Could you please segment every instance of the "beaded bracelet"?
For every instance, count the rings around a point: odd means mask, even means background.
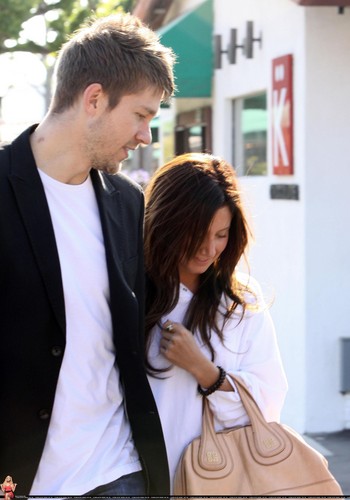
[[[226,372],[221,366],[217,366],[220,372],[219,378],[218,379],[213,385],[206,389],[202,389],[202,388],[198,383],[198,392],[203,396],[208,396],[218,390],[224,382],[226,377]]]

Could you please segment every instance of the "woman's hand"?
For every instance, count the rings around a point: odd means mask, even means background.
[[[163,356],[171,363],[191,373],[196,379],[199,385],[204,388],[208,388],[216,382],[220,375],[220,371],[217,366],[206,357],[200,349],[191,331],[187,329],[180,323],[175,323],[168,319],[164,324],[161,331],[162,337],[160,343],[160,350]],[[226,379],[224,383],[219,390],[234,390]]]
[[[169,320],[163,325],[163,328],[161,332],[162,336],[160,343],[160,351],[167,360],[176,365],[186,370],[191,372],[191,368],[198,363],[202,362],[206,359],[195,340],[193,334],[180,323],[174,323]]]

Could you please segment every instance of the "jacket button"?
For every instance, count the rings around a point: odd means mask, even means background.
[[[51,353],[54,357],[58,357],[62,355],[62,348],[59,346],[53,346],[51,350]]]
[[[47,420],[50,416],[50,414],[48,410],[46,409],[41,409],[38,414],[39,418],[42,420]]]

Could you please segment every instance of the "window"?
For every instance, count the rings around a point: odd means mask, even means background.
[[[233,163],[239,174],[244,175],[267,175],[267,123],[266,92],[258,95],[237,99],[233,101]]]
[[[196,108],[189,111],[179,113],[176,118],[175,139],[175,154],[177,155],[189,152],[211,152],[211,147],[212,111],[210,106],[200,108]]]
[[[189,129],[189,136],[188,140],[189,144],[189,150],[192,152],[200,152],[205,150],[205,127],[198,125],[199,126],[194,125],[196,126],[191,126]]]
[[[195,125],[185,128],[181,127],[176,129],[175,133],[176,141],[176,154],[180,154],[190,152],[200,152],[206,150],[206,129],[205,125]]]

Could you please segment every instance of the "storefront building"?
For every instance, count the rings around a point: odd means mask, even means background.
[[[169,108],[162,110],[159,119],[160,163],[185,150],[209,150],[231,161],[237,170],[255,238],[249,253],[251,274],[259,280],[270,303],[290,387],[282,417],[284,422],[302,432],[314,433],[338,431],[350,427],[350,331],[347,305],[350,300],[350,199],[349,195],[350,167],[350,0],[247,0],[167,1],[158,30],[174,50],[182,54],[179,39],[184,38],[193,61],[179,60],[179,91],[185,87],[183,78],[196,74],[196,57],[199,71],[205,55],[211,66],[210,95],[195,95],[199,87],[193,79],[188,86],[191,96],[175,96]],[[210,9],[211,48],[190,51],[193,32],[185,23],[203,7]]]
[[[344,364],[344,354],[350,335],[346,312],[350,294],[350,262],[347,256],[350,250],[350,240],[346,230],[350,223],[348,187],[350,159],[350,100],[349,96],[350,82],[350,9],[337,7],[336,2],[298,2],[287,0],[247,0],[243,2],[214,0],[215,35],[221,35],[222,49],[228,52],[219,54],[217,37],[213,103],[213,151],[231,159],[241,176],[241,184],[246,196],[255,238],[250,254],[252,272],[274,299],[272,311],[290,386],[283,418],[303,432],[329,432],[349,427],[349,360]]]

